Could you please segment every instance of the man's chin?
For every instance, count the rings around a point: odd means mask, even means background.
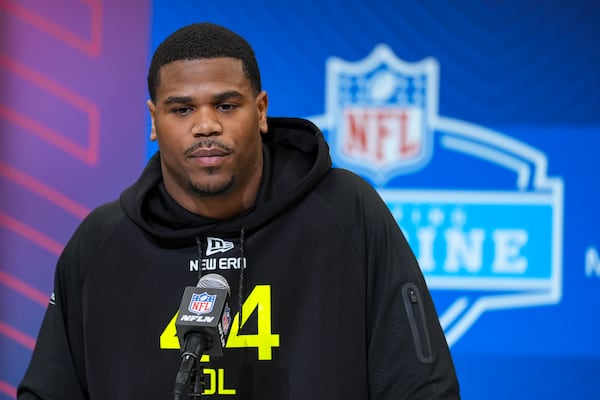
[[[217,197],[226,195],[231,192],[234,185],[234,178],[232,178],[228,181],[216,182],[207,183],[209,182],[204,182],[195,184],[190,182],[188,186],[188,191],[194,196],[203,198],[210,197]]]

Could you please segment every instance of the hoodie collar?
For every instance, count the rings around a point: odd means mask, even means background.
[[[331,161],[328,147],[319,129],[309,121],[295,118],[268,118],[269,131],[263,135],[264,171],[255,206],[225,221],[215,220],[191,213],[176,203],[166,191],[163,185],[159,151],[150,159],[139,179],[121,194],[120,203],[127,216],[145,231],[157,240],[175,240],[181,244],[192,245],[197,235],[209,230],[216,230],[226,232],[239,232],[243,226],[248,232],[257,229],[283,211],[294,205],[302,197],[324,176],[331,167]]]

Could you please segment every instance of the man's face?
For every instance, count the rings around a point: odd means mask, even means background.
[[[156,92],[156,104],[148,101],[152,122],[151,140],[157,140],[161,154],[163,178],[167,190],[173,198],[188,210],[196,211],[198,201],[217,198],[221,200],[241,198],[247,190],[257,190],[262,170],[262,149],[261,134],[267,131],[266,113],[267,109],[267,97],[265,92],[254,96],[250,81],[243,72],[241,60],[230,58],[214,58],[210,59],[175,61],[160,68],[160,77]]]

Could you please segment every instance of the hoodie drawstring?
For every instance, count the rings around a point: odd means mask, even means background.
[[[238,316],[239,314],[238,323],[238,331],[241,330],[242,322],[242,310],[244,295],[244,288],[245,269],[246,265],[245,260],[245,226],[241,228],[240,235],[240,272],[238,288]]]
[[[202,261],[203,257],[202,248],[202,244],[199,236],[195,236],[196,241],[198,254],[198,282],[202,277]]]

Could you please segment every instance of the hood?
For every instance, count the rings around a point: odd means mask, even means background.
[[[141,228],[158,241],[175,241],[180,245],[190,245],[195,243],[195,237],[205,231],[238,232],[243,229],[247,232],[257,229],[280,213],[298,202],[331,168],[331,161],[328,147],[320,130],[313,124],[307,120],[295,118],[276,118],[268,117],[268,132],[262,135],[264,162],[262,179],[255,205],[243,213],[224,221],[209,219],[189,212],[175,202],[167,193],[162,182],[162,177],[159,151],[151,158],[138,180],[121,194],[120,202],[125,214]]]

